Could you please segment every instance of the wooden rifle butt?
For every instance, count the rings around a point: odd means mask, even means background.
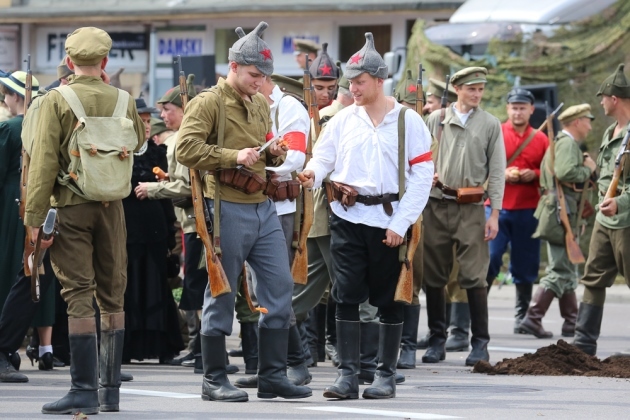
[[[394,299],[397,302],[411,304],[413,297],[413,268],[412,263],[415,252],[419,244],[421,237],[421,233],[420,220],[419,220],[411,226],[411,233],[407,250],[407,261],[402,263],[402,267],[397,284],[395,292]]]
[[[565,244],[567,253],[569,260],[572,264],[581,264],[585,262],[585,258],[583,254],[579,245],[570,231],[565,234]]]

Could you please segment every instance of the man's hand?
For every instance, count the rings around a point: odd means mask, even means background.
[[[288,150],[288,146],[280,141],[273,141],[272,139],[273,143],[269,147],[269,151],[272,155],[277,156],[285,155]]]
[[[618,213],[617,212],[618,210],[617,203],[615,198],[608,198],[603,201],[599,207],[600,210],[603,215],[609,217],[613,216]]]
[[[432,188],[434,188],[438,180],[438,174],[436,173],[434,173],[432,184]]]
[[[491,216],[487,219],[484,230],[484,240],[489,241],[495,239],[498,233],[498,222],[499,210],[492,210]]]
[[[386,229],[386,239],[382,241],[386,245],[392,248],[394,248],[399,246],[404,242],[403,237],[399,235],[393,231],[389,229]]]
[[[516,167],[510,167],[505,169],[505,178],[507,182],[514,183],[518,183],[520,180],[520,172],[518,168]]]
[[[534,181],[536,178],[536,174],[533,170],[529,169],[523,169],[520,173],[520,182],[527,183]]]
[[[593,160],[588,153],[585,153],[584,156],[584,161],[583,163],[585,167],[590,168],[588,169],[592,172],[591,173],[595,172],[597,166],[596,165],[595,161],[593,161]]]
[[[33,244],[36,244],[40,229],[39,227],[31,227],[31,236]],[[53,243],[54,239],[54,236],[51,236],[51,238],[47,240],[42,239],[41,243],[40,245],[41,249],[46,249],[50,247]]]
[[[104,83],[108,85],[111,83],[111,80],[109,76],[105,71],[103,68],[101,71],[101,78]]]
[[[139,200],[147,199],[148,197],[148,183],[146,182],[140,182],[136,188],[135,187],[134,191],[136,195]]]
[[[239,151],[237,157],[237,164],[246,166],[250,167],[256,163],[260,159],[260,155],[258,151],[260,147],[254,148],[246,148]]]
[[[302,184],[303,188],[305,188],[309,189],[313,188],[314,183],[315,175],[314,171],[310,170],[304,170],[304,171],[298,174],[297,176],[300,181]]]

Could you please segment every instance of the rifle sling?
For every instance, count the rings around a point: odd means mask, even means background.
[[[506,167],[510,167],[509,166],[521,153],[533,139],[538,130],[534,129],[533,129],[529,136],[527,138],[518,148],[514,153],[508,160],[506,163]]]
[[[220,183],[215,174],[214,185],[215,185],[214,198],[213,232],[214,249],[216,255],[221,255],[220,240],[220,213],[221,209],[220,198]],[[222,148],[224,143],[225,121],[226,120],[225,111],[225,105],[221,97],[217,91],[220,88],[216,87],[207,90],[217,95],[219,107],[218,130],[217,147]]]
[[[409,109],[405,107],[402,107],[399,114],[398,123],[398,157],[399,187],[398,196],[399,206],[405,192],[406,180],[405,176],[406,164],[405,160],[406,156],[405,122],[405,112]],[[399,248],[399,261],[404,264],[407,260],[407,236],[405,234],[403,243]]]

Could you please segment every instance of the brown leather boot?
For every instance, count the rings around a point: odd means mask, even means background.
[[[564,294],[559,300],[560,314],[565,320],[562,326],[562,337],[574,337],[575,333],[575,329],[578,310],[578,306],[576,296],[574,291],[571,291]]]
[[[532,334],[538,338],[550,338],[554,335],[550,332],[545,330],[542,325],[542,320],[555,296],[555,294],[550,290],[539,286],[537,289],[531,305],[528,309],[525,317],[521,323],[520,328],[528,333]]]

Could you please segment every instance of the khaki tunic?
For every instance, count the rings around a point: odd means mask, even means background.
[[[68,188],[57,183],[56,178],[60,168],[67,170],[70,160],[68,145],[74,128],[78,121],[65,99],[57,91],[53,90],[45,94],[45,99],[38,101],[38,118],[31,119],[37,128],[29,127],[28,131],[35,130],[34,140],[28,179],[29,181],[24,223],[28,226],[38,226],[42,224],[50,207],[57,208],[91,202],[74,193]],[[87,76],[71,76],[69,86],[71,86],[81,101],[88,116],[112,116],[117,101],[118,89],[104,84],[100,78]],[[138,150],[144,142],[144,125],[137,112],[134,99],[130,97],[126,117],[134,122],[135,130],[138,135]]]
[[[186,167],[202,170],[211,171],[237,167],[237,153],[242,149],[256,147],[264,145],[267,134],[273,131],[269,105],[262,94],[257,94],[251,97],[251,102],[244,100],[222,77],[216,88],[221,99],[215,94],[205,90],[192,99],[187,105],[176,145],[176,160]],[[224,185],[221,188],[221,200],[237,203],[261,203],[269,198],[260,191],[253,194],[248,194]],[[249,169],[264,179],[266,166],[277,166],[278,161],[267,149],[258,161]],[[223,100],[225,107],[225,117],[224,148],[217,147],[219,119],[219,100]],[[204,196],[210,198],[214,197],[214,175],[204,175]]]

